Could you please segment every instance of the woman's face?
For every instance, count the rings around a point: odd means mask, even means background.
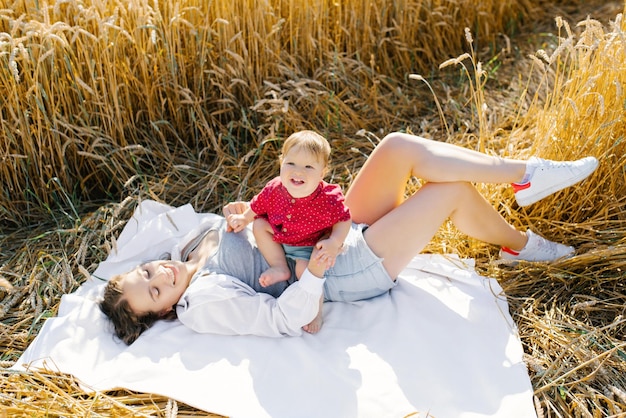
[[[323,180],[325,168],[324,163],[318,159],[318,157],[303,147],[294,146],[283,157],[280,170],[280,175],[281,181],[291,196],[295,198],[302,198],[308,196],[316,190],[319,184]]]
[[[173,309],[173,306],[177,303],[189,284],[193,273],[189,271],[186,264],[180,261],[162,260],[155,260],[141,265],[127,273],[121,281],[122,292],[130,307],[137,314],[144,314],[150,312],[164,314]]]

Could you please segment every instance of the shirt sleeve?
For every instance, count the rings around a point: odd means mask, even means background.
[[[349,209],[345,204],[345,198],[339,185],[325,183],[324,187],[325,195],[327,199],[329,209],[329,213],[334,223],[350,220],[351,216]]]
[[[274,337],[301,335],[303,326],[311,322],[317,314],[321,295],[325,279],[317,278],[306,269],[300,280],[289,286],[277,299],[267,294],[257,292],[241,281],[230,276],[208,272],[202,273],[195,278],[177,305],[177,314],[180,321],[195,332],[228,335],[252,335]]]
[[[269,203],[272,199],[272,196],[280,182],[280,177],[275,177],[274,179],[270,180],[260,192],[252,198],[250,202],[250,206],[252,210],[257,216],[266,215],[269,210]]]

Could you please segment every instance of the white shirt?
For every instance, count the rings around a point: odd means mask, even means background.
[[[197,332],[230,335],[252,335],[273,337],[301,335],[303,326],[311,322],[317,314],[325,280],[318,278],[306,269],[299,281],[290,285],[277,299],[267,294],[255,292],[252,288],[238,279],[227,275],[208,272],[200,272],[195,276],[176,307],[178,318],[183,324]]]

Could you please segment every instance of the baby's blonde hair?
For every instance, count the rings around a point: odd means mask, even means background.
[[[330,161],[331,146],[325,138],[316,132],[308,130],[302,130],[304,131],[299,131],[292,134],[287,138],[283,144],[280,158],[282,159],[293,147],[302,147],[309,152],[314,155],[327,167]]]

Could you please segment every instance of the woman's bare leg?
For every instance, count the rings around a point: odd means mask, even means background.
[[[532,193],[525,192],[525,206],[585,178],[598,166],[597,158],[589,157],[563,165],[543,160],[535,161],[530,179],[524,179],[528,162],[491,156],[450,144],[429,140],[408,134],[394,133],[385,137],[372,153],[346,193],[346,203],[350,208],[353,221],[371,225],[363,235],[373,252],[383,258],[385,266],[392,277],[396,277],[412,258],[426,246],[446,219],[450,218],[459,230],[474,238],[517,251],[524,249],[528,239],[525,233],[514,229],[478,192],[469,182],[496,183],[524,183],[529,191],[532,184],[538,185]],[[407,180],[413,176],[425,180],[426,184],[405,201],[404,197]],[[556,257],[571,254],[573,248],[546,241],[551,245],[549,253]],[[545,255],[525,254],[529,261],[546,261]],[[530,182],[539,171],[540,176]]]
[[[428,182],[457,182],[510,183],[519,181],[523,178],[526,167],[526,161],[505,159],[484,154],[458,146],[401,133],[394,133],[385,137],[374,150],[361,169],[346,194],[346,203],[350,208],[354,222],[372,224],[378,219],[403,202],[407,180],[412,176],[420,178]]]
[[[523,248],[527,240],[525,233],[517,230],[507,222],[493,207],[471,184],[463,182],[450,182],[448,183],[427,183],[409,198],[373,223],[364,234],[365,240],[375,254],[384,259],[383,264],[391,277],[395,278],[406,266],[412,258],[426,246],[446,219],[450,219],[461,232],[482,241],[515,249]]]

